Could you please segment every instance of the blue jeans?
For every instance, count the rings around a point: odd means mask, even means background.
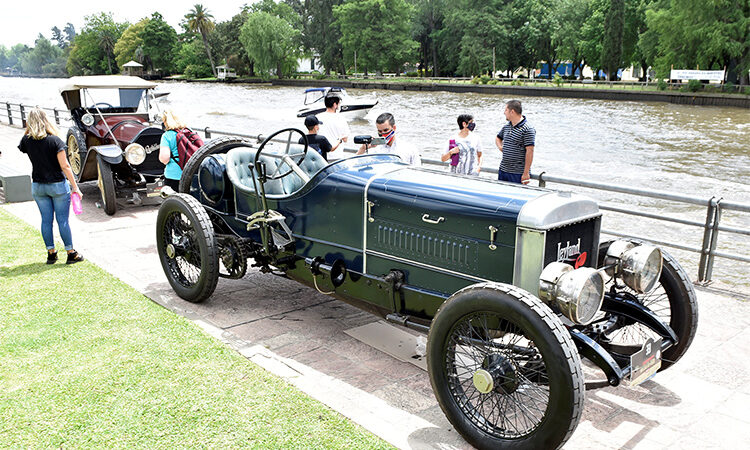
[[[53,220],[56,215],[60,235],[65,245],[65,250],[73,250],[72,236],[68,221],[69,217],[71,192],[68,181],[63,181],[52,183],[32,183],[32,195],[40,211],[42,220],[41,227],[42,236],[47,249],[52,250],[55,248],[53,230]]]
[[[504,181],[521,184],[521,178],[523,174],[518,174],[505,172],[499,169],[498,174],[498,180],[500,181]]]

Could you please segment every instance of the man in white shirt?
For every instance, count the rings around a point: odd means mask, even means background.
[[[386,144],[372,147],[368,144],[363,144],[357,154],[360,155],[365,153],[374,154],[396,154],[406,163],[412,165],[421,166],[421,158],[415,146],[405,141],[396,139],[396,126],[394,116],[390,113],[382,113],[376,120],[376,126],[379,136],[386,139]]]
[[[334,95],[324,97],[324,103],[326,107],[326,111],[319,114],[317,116],[321,123],[319,134],[327,138],[331,145],[335,147],[341,142],[347,142],[350,134],[350,129],[346,120],[340,113],[337,113],[340,103],[340,98]]]

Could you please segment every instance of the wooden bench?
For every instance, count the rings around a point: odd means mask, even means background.
[[[17,169],[6,165],[0,164],[0,203],[20,202],[33,200],[31,193],[31,179],[30,175],[23,173]]]

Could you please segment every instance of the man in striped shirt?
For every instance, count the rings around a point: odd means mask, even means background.
[[[498,174],[498,180],[527,184],[530,179],[530,168],[532,163],[535,143],[535,129],[529,125],[526,119],[522,114],[521,102],[517,100],[510,100],[506,105],[504,113],[508,122],[496,136],[496,145],[502,154],[502,158]]]

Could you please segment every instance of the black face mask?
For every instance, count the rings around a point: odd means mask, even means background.
[[[476,123],[474,122],[472,122],[468,124],[467,127],[470,131],[474,131],[475,127],[476,127]]]

